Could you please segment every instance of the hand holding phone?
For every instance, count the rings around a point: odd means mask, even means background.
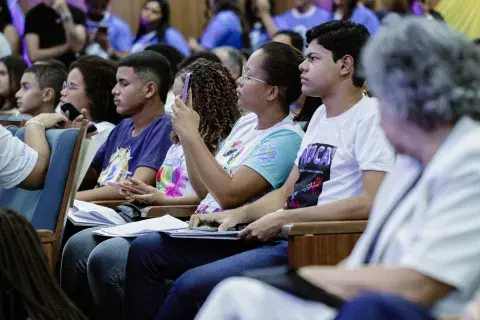
[[[134,194],[140,195],[144,195],[147,194],[147,193],[139,189],[134,188],[134,187],[116,182],[107,182],[107,186],[108,185],[115,188],[120,189],[126,190]]]
[[[64,103],[60,108],[64,114],[68,115],[68,119],[71,121],[73,121],[78,118],[81,114],[71,103]],[[88,127],[87,132],[88,133],[92,133],[96,131],[97,131],[97,129],[93,123]]]

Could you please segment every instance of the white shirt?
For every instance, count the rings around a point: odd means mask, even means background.
[[[394,153],[379,125],[378,101],[374,98],[363,97],[357,104],[339,116],[327,118],[325,106],[319,107],[313,116],[302,142],[296,161],[300,176],[295,186],[295,192],[287,198],[286,208],[295,208],[319,205],[362,194],[362,172],[367,170],[388,172],[393,167]]]
[[[161,167],[157,173],[156,180],[157,189],[164,193],[168,197],[178,197],[192,195],[196,195],[195,190],[194,190],[189,177],[186,164],[183,147],[179,144],[173,144],[169,149],[165,157],[165,159]]]
[[[275,188],[281,186],[292,169],[294,156],[298,149],[303,132],[298,124],[294,123],[290,116],[286,117],[283,121],[265,130],[257,130],[258,120],[257,115],[252,112],[240,118],[225,141],[215,157],[217,161],[232,178],[242,166],[247,166],[261,175]],[[223,210],[213,196],[209,193],[197,208],[197,212],[215,212]],[[290,153],[294,153],[290,161],[288,158]],[[272,138],[270,142],[264,143],[268,138]],[[299,145],[294,145],[297,139]],[[278,172],[272,173],[273,169]]]
[[[480,293],[480,142],[480,123],[464,116],[458,123],[424,170],[420,180],[405,198],[404,195],[412,183],[422,170],[420,163],[407,156],[398,156],[393,172],[387,176],[378,192],[366,231],[362,236],[345,264],[347,268],[355,268],[362,265],[374,237],[387,215],[392,214],[383,228],[374,251],[370,264],[412,269],[456,288],[454,292],[435,303],[433,311],[437,314],[458,314],[465,307],[466,303]],[[402,196],[403,199],[392,213],[392,208]]]
[[[27,178],[34,168],[38,158],[38,153],[20,140],[12,135],[7,129],[0,125],[0,187],[8,189],[18,185]]]

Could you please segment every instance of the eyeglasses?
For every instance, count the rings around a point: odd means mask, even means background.
[[[67,89],[70,90],[74,90],[78,88],[77,86],[76,86],[71,82],[64,81],[62,87],[63,90]]]
[[[246,69],[245,66],[242,70],[242,74],[240,78],[243,80],[254,80],[262,83],[267,84],[267,82],[263,80],[253,77],[247,75],[246,73]]]

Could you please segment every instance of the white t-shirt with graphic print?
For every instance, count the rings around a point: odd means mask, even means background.
[[[167,152],[165,159],[161,167],[158,171],[156,177],[156,185],[158,189],[168,197],[178,197],[192,195],[196,195],[189,178],[183,148],[180,144],[173,144]]]
[[[295,158],[300,146],[303,133],[299,125],[294,122],[290,116],[286,118],[281,122],[270,128],[263,130],[257,130],[258,121],[257,116],[253,113],[249,113],[238,120],[236,124],[218,152],[216,156],[217,162],[233,177],[242,166],[246,166],[257,172],[269,182],[273,189],[278,188],[283,185],[291,170],[294,164]],[[197,213],[205,213],[222,211],[220,206],[211,194],[208,194],[199,205],[197,209]]]
[[[379,112],[377,98],[363,97],[357,104],[339,116],[327,118],[325,106],[319,107],[313,116],[303,140],[296,161],[299,170],[300,176],[295,185],[295,192],[288,197],[285,209],[291,209],[319,205],[362,194],[362,171],[381,171],[388,172],[393,167],[394,153],[383,132],[379,125]]]

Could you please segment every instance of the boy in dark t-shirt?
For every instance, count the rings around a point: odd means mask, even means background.
[[[172,75],[168,60],[160,54],[152,51],[145,51],[128,56],[120,61],[117,73],[117,83],[113,90],[116,111],[121,115],[130,116],[130,118],[123,120],[110,134],[107,140],[97,153],[84,179],[94,179],[97,183],[97,188],[79,192],[76,198],[83,201],[116,200],[125,199],[115,188],[107,185],[108,182],[119,182],[131,176],[150,185],[154,185],[156,173],[161,166],[168,150],[172,143],[170,139],[172,128],[171,117],[165,114],[164,104],[172,82]]]
[[[46,0],[31,9],[27,14],[25,20],[25,39],[29,58],[32,63],[40,60],[44,60],[53,58],[62,61],[68,67],[75,59],[75,55],[84,49],[86,36],[85,25],[85,14],[78,8],[69,4],[66,4],[65,0]]]

